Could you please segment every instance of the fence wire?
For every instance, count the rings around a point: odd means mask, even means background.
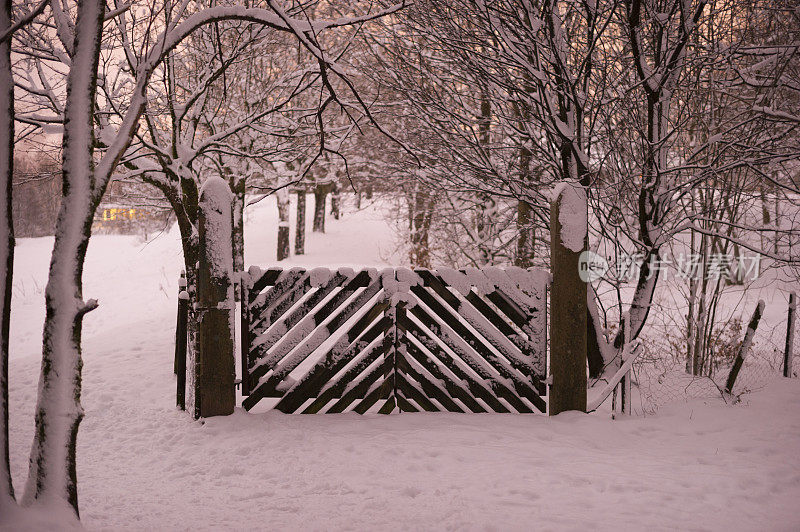
[[[735,400],[742,395],[764,388],[769,382],[782,377],[784,368],[784,356],[788,317],[784,313],[784,319],[777,323],[762,323],[757,331],[754,343],[746,358],[735,382],[732,395],[728,396],[722,393],[732,364],[725,364],[715,368],[711,376],[694,376],[687,372],[685,353],[676,351],[674,324],[654,324],[649,334],[643,338],[644,351],[633,366],[634,391],[632,409],[638,415],[654,414],[661,407],[671,403],[697,399]],[[800,337],[795,324],[793,378],[800,376]]]

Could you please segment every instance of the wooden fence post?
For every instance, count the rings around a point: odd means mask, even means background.
[[[211,177],[204,184],[201,191],[199,205],[199,229],[200,255],[197,293],[197,354],[195,362],[195,417],[206,417],[232,414],[235,406],[235,377],[233,311],[235,307],[231,280],[232,274],[232,196],[228,184],[220,178]]]
[[[631,383],[631,373],[630,368],[624,375],[614,390],[612,401],[612,417],[617,413],[627,415],[631,415],[631,394],[632,390]],[[630,356],[631,340],[630,313],[624,315],[624,343],[622,353],[619,363],[620,370],[624,366],[628,356]]]
[[[250,395],[249,360],[249,354],[251,341],[250,326],[250,302],[249,289],[252,281],[249,272],[243,272],[239,280],[241,305],[240,318],[240,346],[241,368],[241,393],[243,397]]]
[[[585,190],[580,185],[567,183],[558,192],[551,204],[551,266],[552,272],[550,340],[551,349],[550,372],[552,379],[549,394],[549,414],[554,415],[567,410],[587,411],[587,285],[579,277],[579,259],[582,252],[586,250],[587,228],[587,207]]]
[[[188,336],[189,295],[186,289],[186,281],[185,272],[182,272],[179,286],[181,290],[178,296],[178,310],[176,332],[175,367],[177,378],[176,403],[181,410],[185,410],[186,374],[186,363]]]
[[[765,304],[763,300],[759,300],[758,304],[750,321],[743,341],[738,351],[733,365],[730,371],[726,382],[725,391],[730,394],[732,391],[736,379],[746,357],[752,345],[753,338],[761,318]]]
[[[789,303],[787,323],[787,328],[786,341],[784,353],[784,377],[791,378],[792,374],[793,349],[795,329],[796,315],[797,301],[795,292],[791,292],[789,298]]]
[[[178,285],[179,294],[178,299],[177,317],[176,324],[176,339],[174,359],[174,373],[178,375],[178,369],[180,354],[181,322],[183,312],[182,305],[181,293],[185,291],[187,286],[186,275],[185,270],[182,270],[179,278]],[[185,341],[183,352],[185,357]]]

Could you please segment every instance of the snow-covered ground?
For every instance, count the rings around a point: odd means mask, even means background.
[[[718,398],[676,403],[659,408],[657,415],[612,421],[606,412],[593,415],[563,414],[555,418],[530,415],[405,414],[388,416],[248,414],[240,410],[232,416],[196,422],[174,408],[175,381],[172,372],[177,278],[181,263],[178,235],[173,230],[147,243],[134,236],[95,236],[91,241],[86,265],[84,296],[99,298],[102,307],[86,316],[84,331],[84,418],[78,437],[79,498],[84,526],[93,530],[254,529],[299,530],[479,529],[483,530],[578,529],[625,530],[800,530],[800,381],[777,378],[736,405],[726,405]],[[17,492],[23,489],[32,434],[43,317],[43,294],[52,239],[20,239],[17,250],[12,318],[11,403],[11,460]],[[329,218],[326,235],[307,233],[307,255],[282,263],[318,266],[398,264],[402,259],[393,255],[393,236],[378,207],[355,212],[350,205],[339,222]],[[252,207],[246,218],[246,263],[267,266],[274,263],[277,214],[273,199]]]

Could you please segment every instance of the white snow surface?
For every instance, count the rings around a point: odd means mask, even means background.
[[[777,378],[735,406],[718,399],[694,400],[663,406],[656,415],[612,421],[606,409],[592,415],[567,413],[554,417],[504,414],[286,415],[275,412],[249,414],[238,408],[234,415],[197,422],[175,408],[175,378],[172,373],[175,311],[181,262],[179,238],[175,229],[144,245],[138,237],[96,236],[91,239],[86,264],[84,294],[99,299],[101,306],[85,318],[83,403],[86,413],[78,435],[78,480],[82,522],[88,530],[433,530],[642,530],[800,530],[797,502],[800,492],[800,381]],[[53,238],[20,239],[16,252],[10,372],[11,466],[18,494],[23,489],[32,435],[44,311],[43,292]],[[390,227],[374,207],[327,221],[328,235],[307,233],[307,256],[291,258],[288,264],[308,266],[400,266],[381,245],[391,240]],[[246,216],[246,264],[275,265],[277,214],[274,199],[258,203]],[[55,529],[63,524],[57,515],[24,515],[16,511],[0,516],[0,529]]]

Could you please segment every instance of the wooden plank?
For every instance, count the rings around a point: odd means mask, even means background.
[[[376,394],[374,390],[368,394],[374,383],[382,379],[383,373],[383,367],[379,365],[364,374],[355,386],[346,391],[339,400],[326,410],[326,413],[342,413],[355,401],[360,399],[365,400],[369,397]],[[379,386],[378,391],[372,404],[378,400],[382,392]],[[370,404],[364,411],[369,408]]]
[[[510,411],[502,404],[498,401],[493,389],[487,387],[488,380],[481,377],[480,381],[475,378],[463,369],[453,360],[451,356],[439,347],[435,340],[428,338],[428,333],[424,332],[416,323],[407,318],[402,322],[398,322],[420,342],[429,352],[455,375],[460,379],[466,382],[472,395],[481,399],[491,408],[496,411],[506,413]],[[473,369],[470,363],[466,361],[461,361],[466,365]]]
[[[185,410],[186,377],[187,361],[188,329],[189,300],[178,297],[178,306],[176,336],[175,367],[177,376],[176,403],[181,410]]]
[[[418,318],[423,323],[443,340],[445,344],[462,358],[460,353],[471,351],[476,357],[472,365],[479,367],[481,360],[490,365],[501,377],[514,383],[515,392],[511,392],[504,384],[493,378],[492,374],[484,371],[481,376],[492,383],[492,387],[499,396],[505,399],[520,412],[526,413],[531,412],[530,408],[520,400],[517,394],[526,398],[533,403],[542,402],[541,398],[524,375],[519,374],[509,369],[503,361],[489,349],[482,342],[459,321],[458,317],[449,312],[422,287],[416,286],[411,288],[412,293],[429,308],[446,326],[450,328],[461,341],[461,345],[456,345],[452,335],[442,332],[440,324],[426,313],[426,319]],[[419,306],[415,306],[412,311],[422,312]],[[434,331],[431,327],[438,327],[440,331]]]
[[[294,310],[283,321],[283,328],[272,328],[266,331],[261,327],[253,327],[255,333],[260,334],[259,340],[259,344],[270,347],[274,345],[303,319],[309,316],[319,304],[323,300],[336,288],[349,278],[337,273],[331,280],[318,288],[299,306]]]
[[[332,319],[326,324],[307,337],[300,331],[299,338],[290,338],[288,334],[282,342],[276,345],[274,351],[262,360],[262,364],[273,369],[276,378],[281,379],[290,373],[323,343],[336,333],[341,326],[363,307],[382,289],[379,282],[368,287],[353,300],[337,313],[333,315]],[[379,300],[369,312],[374,312],[376,305],[382,305]],[[296,347],[294,352],[288,353]],[[287,358],[282,360],[287,354]]]
[[[446,411],[455,412],[464,412],[440,386],[432,381],[420,371],[416,370],[406,358],[400,357],[397,361],[397,370],[412,386],[412,382],[416,382],[421,388],[423,393],[428,397],[434,399],[444,407]],[[414,400],[422,406],[421,402]],[[438,407],[434,410],[439,411]]]
[[[430,360],[413,342],[409,341],[406,345],[406,349],[407,355],[420,365],[430,374],[444,384],[446,391],[452,398],[460,400],[470,411],[477,413],[483,413],[487,411],[473,397],[470,391],[453,382],[453,377],[445,374],[441,367]]]
[[[249,291],[253,299],[265,288],[268,286],[272,286],[284,270],[281,268],[271,268],[264,272],[260,278],[250,283]],[[248,303],[253,300],[247,300]]]
[[[306,293],[311,287],[309,271],[293,269],[286,273],[271,290],[262,295],[263,300],[258,299],[250,305],[251,321],[252,327],[264,330],[272,324],[277,322],[281,315]]]
[[[466,308],[470,303],[461,300],[448,290],[444,281],[429,271],[421,271],[417,273],[423,278],[427,287],[432,290],[462,318],[478,332],[482,337],[506,358],[513,367],[524,375],[538,381],[540,376],[536,375],[533,365],[527,362],[524,350],[518,347],[489,320],[480,322],[473,317],[483,315],[476,309],[471,313]],[[505,338],[508,342],[508,346],[496,338]],[[512,330],[512,338],[518,335]],[[500,320],[508,329],[511,327]]]
[[[400,395],[397,395],[396,398],[397,402],[397,406],[400,412],[419,412],[419,409],[413,405],[408,401]]]
[[[436,412],[440,409],[430,401],[428,397],[419,390],[408,380],[403,372],[398,371],[395,378],[395,387],[398,393],[398,399],[407,400],[412,400],[423,410],[430,412]]]
[[[276,282],[266,293],[254,295],[252,291],[249,292],[250,322],[253,329],[259,327],[265,330],[273,323],[268,318],[271,306],[294,288],[296,282],[301,279],[306,275],[305,270],[294,268],[284,272]]]
[[[365,277],[369,279],[368,272],[362,272],[331,298],[320,308],[301,322],[298,326],[290,330],[273,346],[263,346],[257,344],[251,348],[254,357],[260,360],[252,370],[253,375],[259,378],[275,367],[281,359],[305,340],[302,348],[312,353],[325,339],[320,340],[313,335],[309,336],[305,331],[311,328],[316,328],[321,324],[361,287]],[[378,281],[370,285],[339,313],[348,317],[361,307],[370,299],[380,291],[381,287],[380,279]],[[334,322],[333,320],[325,326],[331,335],[342,322]],[[300,357],[293,366],[296,367],[306,357]],[[273,348],[271,352],[266,351],[269,347]],[[312,345],[315,341],[317,345]]]
[[[371,383],[361,386],[365,377],[362,376],[373,363],[385,354],[385,345],[382,341],[377,343],[366,351],[363,357],[343,374],[340,378],[335,381],[329,386],[321,391],[315,400],[303,410],[303,413],[317,413],[330,401],[337,398],[342,398],[344,394],[351,394],[352,399],[363,398]],[[354,388],[359,389],[353,393]],[[360,389],[361,395],[357,394]]]
[[[246,302],[249,296],[249,292],[246,281],[242,279],[239,284],[240,294],[240,355],[242,382],[241,392],[243,397],[250,395],[251,385],[249,370],[252,362],[249,357],[250,349],[250,344],[252,340],[252,334],[250,324],[249,308]]]
[[[359,338],[362,333],[388,305],[388,301],[377,302],[373,308],[353,325],[341,339],[347,339],[347,343],[337,342],[307,374],[296,383],[292,387],[277,404],[275,408],[285,412],[292,412],[298,409],[310,398],[315,398],[325,385],[329,381],[352,360],[358,355],[361,348],[360,344],[364,342],[368,345],[378,338],[393,323],[385,317],[375,322],[363,336]]]

